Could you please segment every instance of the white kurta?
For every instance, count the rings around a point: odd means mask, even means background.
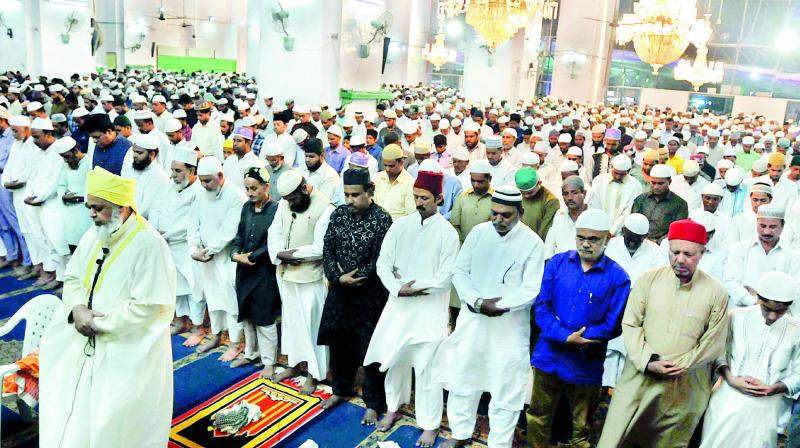
[[[243,191],[231,183],[225,182],[214,196],[204,190],[198,193],[187,230],[187,241],[190,254],[204,248],[214,257],[206,263],[192,260],[194,283],[193,293],[196,298],[207,302],[208,311],[223,311],[231,315],[238,315],[238,303],[234,286],[235,282],[235,264],[230,258],[230,243],[236,235],[241,215],[241,209],[247,199]]]
[[[575,249],[576,245],[575,241],[576,233],[575,223],[569,215],[569,210],[563,207],[558,210],[554,216],[552,225],[547,234],[544,245],[544,258],[549,259],[555,254]]]
[[[162,167],[157,161],[153,161],[143,170],[134,169],[124,170],[121,174],[122,176],[136,181],[135,200],[138,212],[147,219],[151,211],[157,207],[173,183],[167,175]]]
[[[625,219],[630,212],[633,202],[642,192],[642,188],[641,183],[630,175],[626,175],[622,182],[614,182],[611,173],[604,173],[599,175],[593,180],[590,194],[587,200],[587,204],[590,208],[601,209],[611,218],[612,224],[610,231],[611,234],[617,234],[620,230]]]
[[[490,165],[491,177],[492,175],[491,185],[494,189],[508,184],[514,184],[515,170],[506,159],[502,159],[497,165]]]
[[[43,233],[38,215],[38,211],[24,203],[24,199],[28,197],[27,184],[22,187],[11,191],[14,205],[20,229],[26,241],[33,264],[41,264],[45,255],[42,245]],[[2,182],[5,184],[13,181],[28,182],[33,174],[34,159],[39,149],[35,144],[32,137],[24,141],[15,140],[10,148],[9,155],[5,168],[2,174]]]
[[[385,236],[375,270],[390,294],[374,332],[364,362],[364,366],[376,362],[381,363],[380,370],[384,371],[398,364],[409,363],[415,358],[417,365],[429,365],[438,343],[447,336],[448,312],[452,270],[455,264],[459,243],[458,233],[442,215],[437,213],[422,222],[419,212],[414,212],[395,221]],[[414,279],[414,288],[427,288],[427,295],[412,297],[397,297],[402,285]]]
[[[703,187],[710,182],[699,176],[696,179],[693,184],[689,184],[686,180],[685,176],[681,174],[672,177],[672,180],[670,186],[670,190],[686,201],[689,212],[697,208],[702,207],[702,200],[701,196]]]
[[[323,161],[319,168],[313,172],[309,172],[304,163],[298,170],[310,185],[330,199],[333,204],[338,206],[344,204],[343,190],[342,181],[337,173],[327,162]]]
[[[226,180],[243,190],[244,190],[244,174],[249,168],[254,167],[263,168],[266,164],[256,154],[251,151],[240,158],[235,154],[224,160],[223,165],[223,169]]]
[[[462,303],[455,330],[441,345],[436,357],[434,377],[443,383],[445,388],[458,395],[467,396],[482,392],[490,392],[493,406],[512,411],[519,411],[523,408],[531,374],[529,349],[530,341],[530,308],[539,292],[544,266],[544,244],[538,235],[520,221],[507,235],[501,237],[490,222],[476,225],[468,235],[458,256],[453,273],[453,282]],[[466,305],[472,305],[479,298],[489,299],[501,297],[497,305],[512,310],[500,316],[490,317],[470,310]]]
[[[701,448],[742,447],[777,447],[777,432],[783,432],[779,420],[788,413],[793,399],[797,399],[800,392],[800,320],[790,315],[785,315],[771,325],[766,325],[760,306],[733,309],[730,313],[730,332],[726,354],[716,364],[729,366],[733,375],[754,377],[769,385],[782,381],[788,388],[787,394],[767,397],[754,397],[743,394],[730,386],[723,380],[720,387],[712,394],[704,421]]]
[[[43,235],[47,241],[49,250],[54,252],[57,256],[64,256],[70,254],[64,230],[63,202],[57,194],[57,186],[61,173],[65,166],[65,162],[53,146],[44,151],[40,150],[37,154],[37,159],[33,162],[32,173],[27,185],[28,194],[33,197],[35,201],[45,201],[42,205],[37,207]],[[62,268],[65,261],[60,261]]]
[[[725,279],[724,283],[730,296],[729,308],[749,306],[755,304],[756,298],[747,291],[744,286],[755,288],[758,280],[764,273],[772,271],[779,271],[787,273],[796,278],[800,278],[800,265],[797,261],[798,253],[789,247],[788,243],[781,239],[776,246],[767,254],[756,236],[748,240],[742,241],[731,247],[724,275]],[[798,309],[797,305],[793,305],[793,312]]]
[[[133,214],[108,241],[109,252],[95,288],[92,308],[105,316],[93,319],[99,330],[93,356],[86,356],[87,340],[67,319],[77,304],[86,304],[97,265],[96,260],[102,257],[95,227],[86,232],[67,267],[64,284],[63,305],[55,314],[41,341],[40,367],[40,445],[44,447],[85,448],[113,447],[128,448],[160,448],[166,446],[170,431],[173,397],[173,371],[169,327],[174,312],[175,294],[175,270],[166,243],[150,225]]]
[[[92,224],[84,202],[79,203],[74,203],[64,204],[63,212],[64,222],[63,221],[65,239],[69,245],[77,245],[80,239],[86,231]],[[57,189],[58,198],[60,201],[62,196],[69,192],[79,196],[86,197],[86,176],[92,165],[92,161],[87,157],[83,157],[79,163],[77,169],[72,169],[67,166],[63,168]]]
[[[218,123],[210,119],[205,126],[199,121],[193,126],[191,142],[197,145],[199,149],[204,156],[213,156],[220,160],[224,160],[222,148],[224,139],[221,133]]]
[[[752,239],[753,237],[757,237],[757,220],[756,213],[751,209],[747,209],[732,218],[729,227],[725,233],[726,240],[726,244],[730,247],[741,241]]]

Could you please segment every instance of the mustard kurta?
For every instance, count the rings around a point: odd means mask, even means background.
[[[144,219],[132,214],[106,244],[109,250],[95,288],[93,309],[105,315],[94,319],[99,330],[93,356],[88,356],[87,337],[80,334],[68,320],[74,306],[87,303],[98,260],[103,256],[95,227],[90,228],[81,240],[66,269],[62,309],[56,312],[41,341],[40,364],[40,446],[45,447],[84,448],[161,448],[167,445],[170,428],[173,398],[173,373],[169,326],[174,314],[175,296],[175,268],[166,242]]]
[[[643,272],[633,287],[622,322],[622,331],[628,357],[609,409],[598,448],[620,447],[624,442],[637,444],[643,447],[680,448],[686,447],[707,405],[711,391],[711,363],[723,353],[728,332],[727,295],[723,287],[706,272],[697,270],[691,282],[680,285],[670,266]],[[675,380],[660,379],[645,371],[652,355],[658,355],[661,360],[669,360],[688,370]]]

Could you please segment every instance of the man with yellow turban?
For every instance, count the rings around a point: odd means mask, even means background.
[[[97,166],[87,174],[86,204],[94,224],[83,236],[66,268],[64,279],[63,305],[55,314],[41,341],[40,364],[40,442],[42,446],[76,447],[105,446],[138,448],[166,446],[170,430],[173,394],[172,357],[169,327],[174,312],[176,288],[175,268],[167,244],[155,229],[138,214],[134,199],[136,181],[117,176]]]

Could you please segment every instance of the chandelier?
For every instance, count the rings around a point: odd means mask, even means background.
[[[489,49],[493,49],[511,38],[521,28],[526,26],[530,17],[538,12],[546,19],[553,20],[557,14],[558,2],[554,0],[442,0],[446,16],[451,17],[465,13],[465,22],[474,28],[484,41]]]
[[[444,46],[444,34],[438,33],[435,37],[434,44],[427,43],[422,51],[422,58],[432,64],[437,72],[445,64],[449,62],[454,62],[456,58],[456,51],[452,49],[449,49]]]
[[[710,83],[721,83],[724,73],[723,63],[721,61],[713,62],[707,62],[707,55],[708,51],[707,46],[703,45],[698,48],[696,57],[693,63],[686,59],[681,59],[678,63],[674,70],[674,79],[686,81],[693,85],[693,91],[698,91],[703,84]]]
[[[659,68],[676,60],[683,54],[690,42],[697,44],[706,43],[710,35],[710,26],[705,20],[696,18],[697,12],[695,0],[639,0],[634,6],[634,12],[625,14],[619,22],[619,26],[617,30],[617,41],[620,46],[633,41],[634,48],[640,59],[653,67],[653,74],[657,74]]]

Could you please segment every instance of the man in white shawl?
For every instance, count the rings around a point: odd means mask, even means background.
[[[193,268],[187,241],[187,231],[198,194],[202,194],[202,188],[197,180],[198,151],[185,147],[176,147],[171,164],[173,185],[162,192],[162,199],[155,210],[151,212],[149,220],[167,242],[176,266],[176,316],[171,328],[171,334],[177,334],[191,329],[191,335],[182,345],[189,347],[197,346],[203,340],[203,331],[202,327],[205,313],[205,307],[202,301],[196,298],[192,293],[194,282]]]
[[[218,359],[223,362],[229,362],[236,358],[242,350],[239,343],[243,326],[238,321],[238,303],[234,287],[235,277],[235,264],[230,258],[230,244],[237,232],[242,207],[246,201],[246,193],[225,179],[222,164],[214,156],[205,156],[198,163],[197,173],[201,185],[204,190],[197,195],[187,230],[187,241],[192,262],[194,282],[192,290],[193,298],[206,303],[211,325],[211,334],[198,348],[198,352],[205,352],[219,346],[221,332],[227,329],[230,342],[226,352]]]
[[[434,381],[432,375],[434,354],[442,340],[446,337],[449,318],[449,302],[452,270],[455,264],[459,243],[458,233],[446,219],[437,212],[437,203],[442,203],[443,174],[420,170],[414,185],[416,212],[397,219],[386,234],[375,269],[390,294],[374,332],[363,365],[379,362],[381,371],[386,371],[385,388],[388,411],[377,425],[378,431],[389,431],[400,416],[400,406],[409,402],[412,382],[412,367],[415,375],[415,410],[417,425],[424,430],[415,445],[430,448],[435,443],[443,410],[443,387]]]
[[[783,425],[792,403],[800,393],[800,320],[788,313],[791,304],[798,298],[796,278],[779,271],[771,271],[762,275],[755,288],[757,295],[757,305],[730,310],[730,331],[725,355],[716,361],[717,371],[723,378],[721,385],[712,395],[704,419],[701,448],[734,447],[776,447],[778,431],[783,432]]]
[[[136,211],[134,200],[135,182],[112,174],[98,167],[87,175],[87,207],[95,225],[82,238],[66,269],[62,307],[55,314],[41,341],[40,364],[40,445],[44,447],[81,448],[89,447],[158,448],[166,446],[169,437],[173,397],[173,373],[169,326],[174,311],[175,295],[175,269],[166,242]]]
[[[492,195],[492,221],[476,225],[468,235],[457,258],[453,274],[453,284],[462,303],[455,330],[442,344],[437,355],[436,378],[442,380],[449,391],[447,413],[452,433],[448,446],[454,447],[468,445],[474,431],[479,401],[483,392],[489,392],[492,396],[488,409],[490,425],[488,440],[489,446],[510,448],[520,412],[523,408],[530,377],[530,308],[539,292],[544,266],[544,245],[540,237],[520,220],[522,210],[522,195],[515,186],[499,186]]]

